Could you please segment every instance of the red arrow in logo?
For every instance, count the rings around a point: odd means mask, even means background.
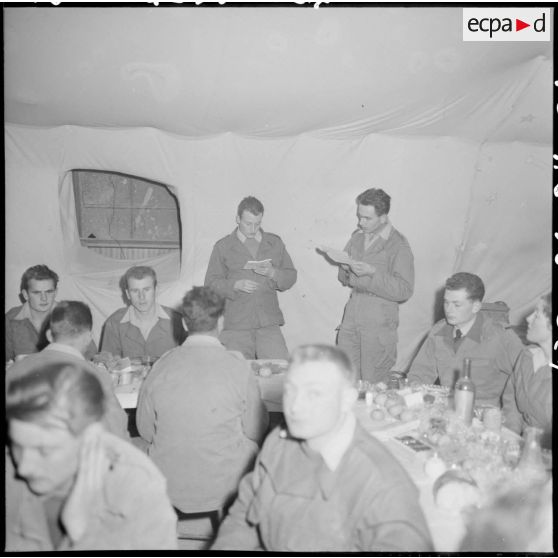
[[[516,18],[516,32],[526,28],[531,26],[527,23],[521,20]]]

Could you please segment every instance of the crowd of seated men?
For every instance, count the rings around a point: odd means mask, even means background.
[[[357,396],[355,367],[341,348],[325,345],[305,345],[292,351],[284,388],[284,423],[271,430],[255,377],[241,352],[226,349],[220,342],[226,299],[210,287],[195,287],[185,294],[179,311],[157,303],[157,278],[154,269],[138,265],[128,270],[121,282],[130,306],[115,311],[104,324],[100,349],[120,357],[148,356],[158,359],[140,390],[136,418],[141,444],[131,444],[126,419],[108,375],[88,361],[97,350],[92,338],[92,316],[89,307],[81,301],[56,301],[58,275],[43,264],[26,269],[21,282],[22,304],[6,313],[6,414],[9,442],[6,448],[6,551],[33,551],[116,549],[176,549],[176,516],[218,510],[223,518],[211,548],[221,550],[407,552],[432,552],[434,548],[415,484],[382,443],[362,429],[352,410]],[[444,318],[433,326],[407,373],[411,382],[453,386],[464,356],[477,359],[473,377],[480,402],[501,405],[507,426],[520,435],[525,426],[537,426],[549,433],[552,425],[552,327],[551,294],[542,297],[528,319],[526,347],[511,329],[481,313],[485,285],[477,275],[460,271],[445,281]],[[546,551],[548,525],[531,528],[532,536],[514,536],[521,548],[497,547],[493,532],[480,522],[477,516],[462,544],[462,551]],[[524,513],[532,518],[547,505],[548,488]],[[505,512],[502,502],[494,504],[497,519]]]

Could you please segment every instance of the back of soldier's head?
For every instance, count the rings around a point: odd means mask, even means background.
[[[62,301],[53,308],[50,316],[49,327],[54,341],[58,341],[77,338],[83,334],[91,332],[92,328],[92,315],[90,309],[85,303],[78,301]]]
[[[8,383],[6,394],[6,417],[8,421],[13,420],[45,424],[53,417],[66,425],[69,431],[76,435],[80,434],[89,424],[101,421],[105,411],[105,397],[99,380],[81,364],[54,363],[39,365],[23,375],[18,376]]]

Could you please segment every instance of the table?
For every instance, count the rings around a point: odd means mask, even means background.
[[[281,373],[265,377],[256,375],[264,404],[269,412],[282,412],[282,397],[285,374]],[[131,384],[115,386],[115,394],[121,405],[125,409],[135,409],[137,406],[138,396],[142,381],[136,377]]]
[[[370,418],[370,407],[366,406],[365,401],[359,400],[355,405],[354,411],[362,426],[371,434],[384,443],[393,455],[403,466],[419,490],[420,496],[420,503],[430,530],[434,546],[435,552],[457,552],[466,528],[463,516],[460,512],[452,512],[445,509],[440,509],[435,503],[433,490],[434,480],[426,475],[424,468],[429,452],[415,452],[393,438],[407,434],[418,428],[418,420],[403,423],[399,422],[391,423],[377,423]],[[503,428],[502,435],[508,438],[517,438],[516,434],[507,429]]]

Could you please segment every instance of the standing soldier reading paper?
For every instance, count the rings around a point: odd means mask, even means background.
[[[238,226],[232,233],[219,240],[213,248],[204,283],[226,298],[223,330],[219,339],[227,349],[239,351],[248,359],[262,358],[288,359],[288,350],[280,328],[285,322],[278,303],[277,291],[284,291],[293,286],[297,277],[297,272],[281,238],[277,235],[265,232],[261,229],[264,207],[258,199],[250,196],[243,199],[238,206],[236,221]]]
[[[354,232],[345,248],[351,262],[341,264],[338,277],[342,284],[351,288],[351,295],[346,305],[342,322],[339,329],[337,344],[348,353],[358,374],[363,379],[374,382],[385,380],[396,361],[397,329],[399,321],[399,304],[411,298],[414,286],[414,270],[413,255],[407,239],[393,227],[388,218],[391,197],[381,189],[370,188],[356,198],[357,208],[358,230]]]

